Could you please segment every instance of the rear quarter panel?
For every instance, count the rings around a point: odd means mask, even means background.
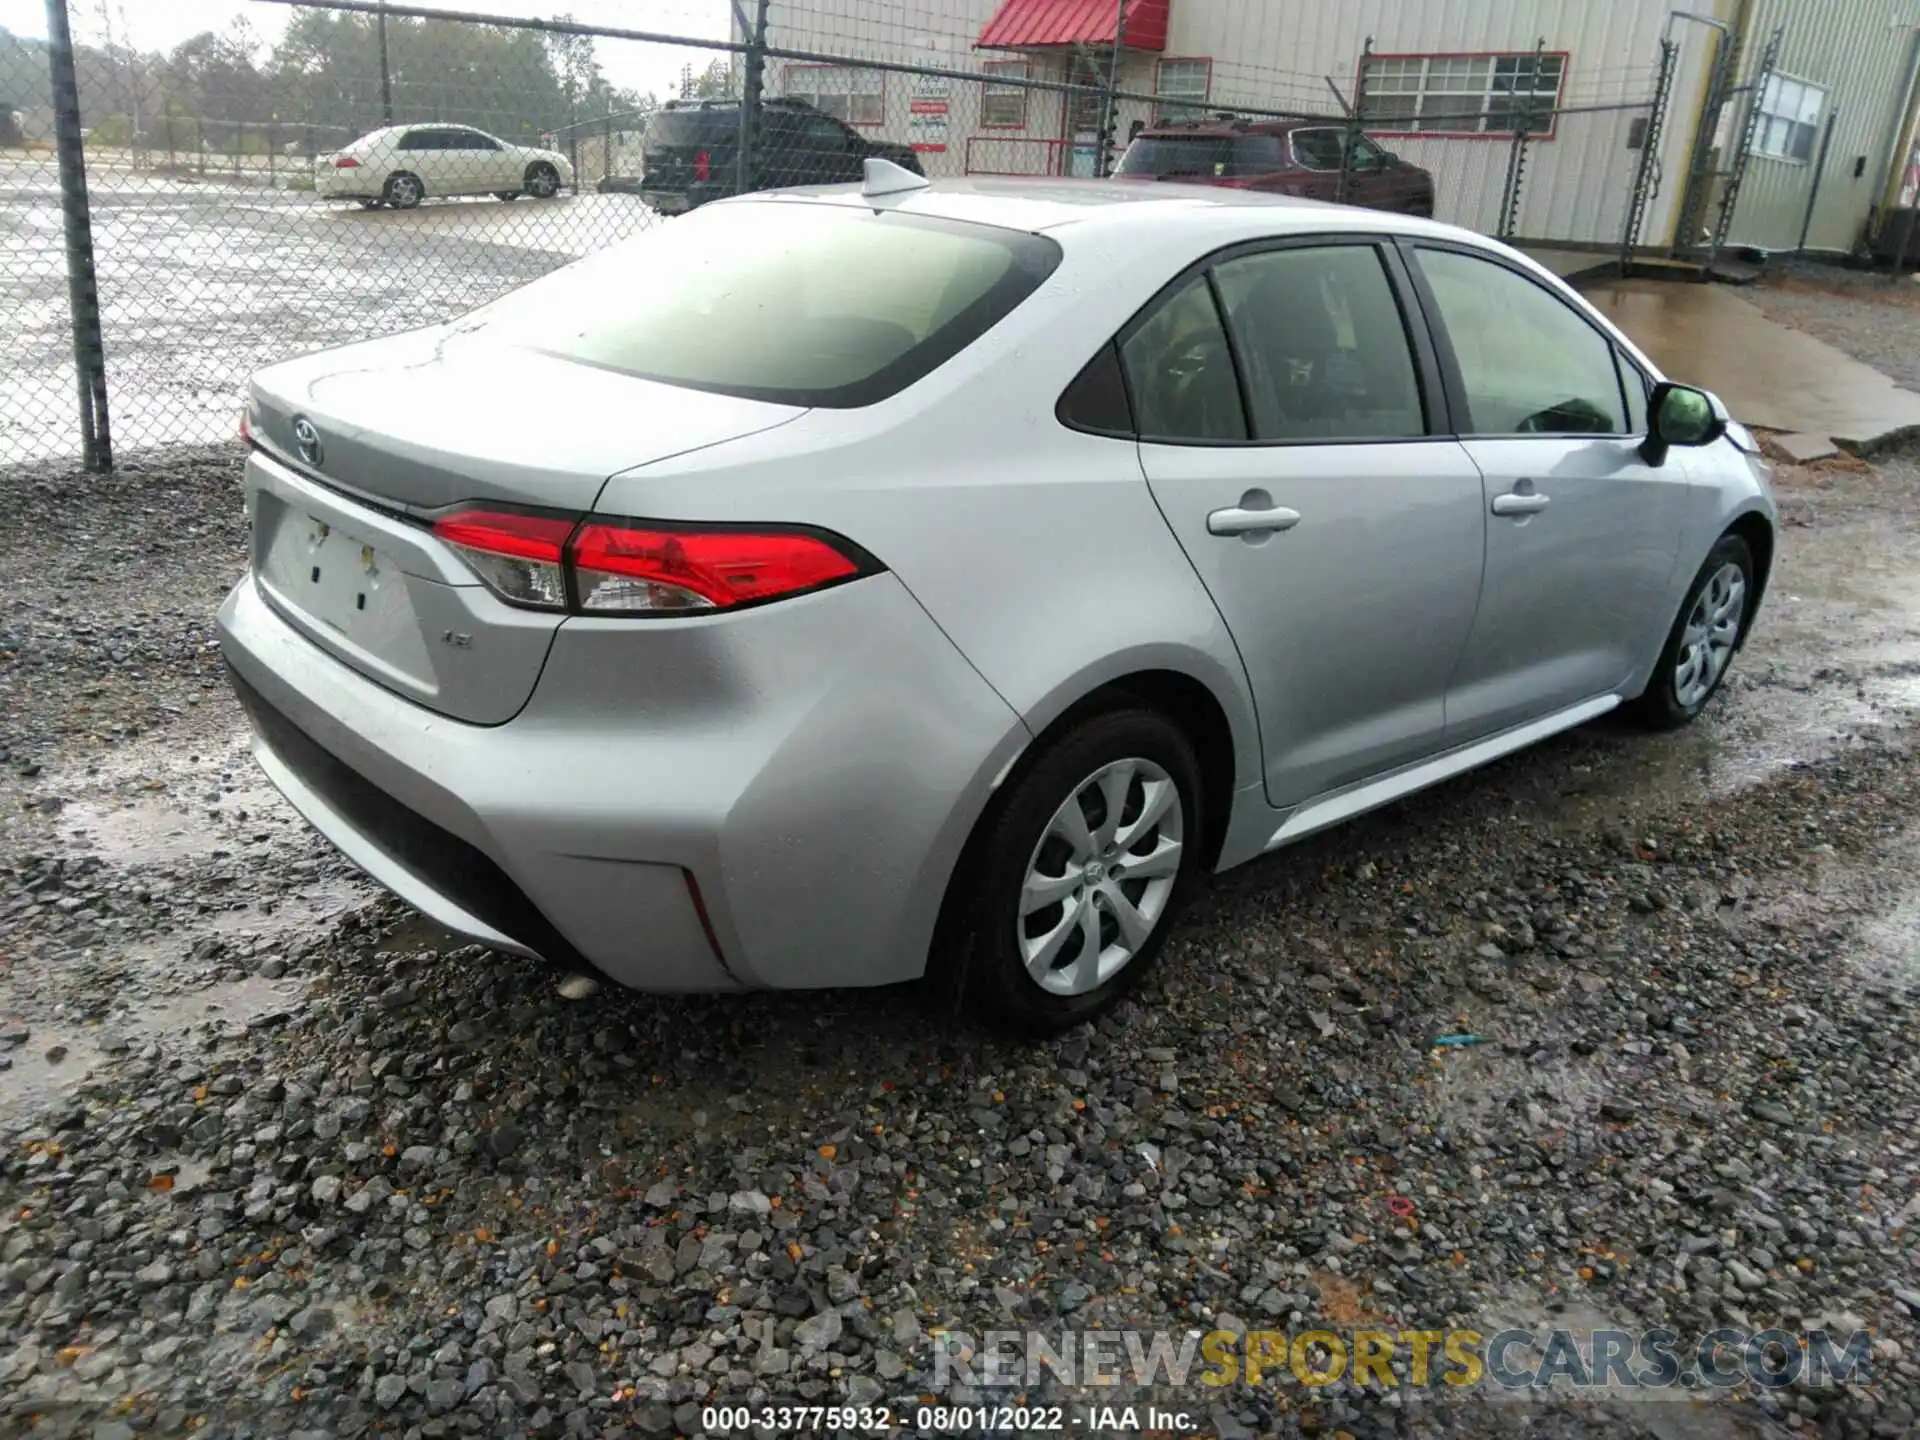
[[[1219,702],[1233,735],[1236,788],[1260,778],[1259,745],[1245,673],[1232,637],[1152,499],[1133,442],[1070,431],[1054,415],[1057,399],[1091,356],[1195,251],[1177,238],[1136,242],[1131,255],[1116,241],[1071,246],[1053,278],[1020,309],[956,359],[894,398],[861,410],[812,411],[774,436],[749,437],[695,457],[664,461],[614,475],[596,507],[604,513],[656,518],[806,522],[848,536],[886,563],[979,672],[1037,735],[1095,688],[1142,670],[1171,670],[1201,682]],[[1159,251],[1142,262],[1140,244]]]

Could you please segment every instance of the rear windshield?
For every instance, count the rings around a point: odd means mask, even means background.
[[[545,277],[474,313],[473,326],[499,340],[627,374],[701,390],[794,405],[848,407],[874,403],[911,384],[979,338],[1033,292],[1058,264],[1060,248],[1046,237],[991,227],[832,204],[775,201],[708,206]]]
[[[656,111],[647,118],[644,141],[651,147],[669,147],[690,146],[737,138],[739,123],[738,112],[714,111]]]
[[[1130,145],[1119,164],[1117,174],[1163,177],[1239,177],[1269,173],[1283,168],[1278,137],[1269,135],[1225,136],[1203,135],[1138,136]]]

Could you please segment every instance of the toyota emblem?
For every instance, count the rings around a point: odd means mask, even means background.
[[[309,419],[300,415],[292,422],[292,432],[299,455],[309,465],[318,466],[322,461],[324,452],[319,432]]]

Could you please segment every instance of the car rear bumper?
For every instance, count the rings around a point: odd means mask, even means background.
[[[328,166],[314,171],[314,192],[318,198],[335,199],[370,199],[379,197],[379,185],[372,170],[364,166],[350,170],[341,170]]]
[[[254,725],[259,763],[301,814],[361,868],[444,926],[501,949],[594,967],[626,986],[661,991],[888,984],[922,973],[947,879],[994,782],[1029,739],[1023,726],[889,574],[751,612],[655,627],[580,619],[565,622],[530,704],[509,724],[485,727],[444,718],[380,687],[317,647],[282,618],[248,575],[220,610],[221,646]]]

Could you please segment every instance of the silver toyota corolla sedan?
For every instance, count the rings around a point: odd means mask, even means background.
[[[1210,189],[1062,183],[928,182],[874,161],[865,187],[754,196],[714,205],[547,277],[454,323],[300,358],[257,375],[247,412],[251,569],[221,609],[221,637],[267,773],[310,823],[374,877],[453,931],[661,992],[902,982],[951,955],[976,995],[1018,1026],[1045,1031],[1094,1014],[1140,980],[1194,881],[1625,705],[1656,727],[1688,722],[1709,702],[1752,624],[1774,553],[1776,514],[1753,440],[1709,394],[1667,382],[1644,354],[1553,276],[1500,244],[1428,220]]]

